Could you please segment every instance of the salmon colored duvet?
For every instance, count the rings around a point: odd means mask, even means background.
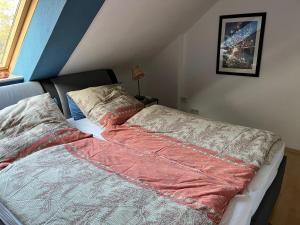
[[[212,139],[210,140],[199,133],[199,145],[193,143],[193,138],[176,132],[176,125],[168,124],[160,133],[157,123],[143,118],[151,108],[143,110],[131,119],[126,124],[107,128],[102,135],[107,141],[100,140],[93,138],[87,138],[69,143],[48,148],[32,154],[14,163],[0,171],[0,200],[23,224],[111,224],[115,225],[128,224],[142,225],[167,224],[194,225],[198,224],[211,225],[219,223],[228,204],[233,197],[244,190],[266,158],[273,144],[280,138],[268,132],[239,127],[231,127],[227,124],[216,124],[216,129],[219,125],[222,129],[214,136],[211,131]],[[231,146],[235,149],[229,149],[225,152],[198,146],[212,144],[216,135],[220,135],[220,143],[222,138],[227,140],[227,148]],[[237,137],[244,138],[243,143],[248,143],[249,154],[241,154],[233,152],[240,147],[237,143]],[[213,128],[212,122],[201,122],[197,123]],[[165,108],[154,108],[154,111],[165,110]],[[263,146],[260,154],[257,145]],[[229,129],[231,134],[225,134]],[[176,113],[168,110],[169,114]],[[208,129],[199,126],[199,129]],[[145,120],[144,124],[138,123]]]
[[[107,130],[102,135],[110,142],[103,142],[93,139],[86,139],[72,143],[66,146],[69,152],[78,157],[89,161],[98,167],[117,174],[127,180],[143,187],[151,189],[160,194],[180,204],[183,204],[198,210],[203,210],[207,212],[207,217],[217,224],[219,222],[230,200],[238,193],[242,192],[255,174],[257,167],[249,165],[239,160],[229,157],[219,158],[212,151],[195,146],[185,144],[174,139],[161,135],[154,135],[136,127],[129,127],[125,125]]]

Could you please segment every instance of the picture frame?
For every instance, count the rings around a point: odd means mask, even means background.
[[[242,14],[226,15],[220,16],[219,23],[218,46],[216,72],[217,74],[259,77],[263,44],[265,27],[266,15],[265,11],[258,13],[252,13]]]

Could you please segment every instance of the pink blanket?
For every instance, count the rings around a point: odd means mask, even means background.
[[[108,129],[102,134],[109,142],[101,141],[94,139],[84,139],[67,145],[66,147],[73,155],[88,160],[98,166],[121,176],[146,188],[154,189],[157,193],[168,197],[177,202],[194,208],[200,210],[205,210],[209,218],[215,223],[219,223],[226,208],[230,200],[237,194],[243,191],[255,174],[257,167],[248,164],[238,159],[226,156],[223,157],[217,156],[215,152],[192,145],[185,144],[173,138],[148,132],[138,127],[130,127],[124,125]]]

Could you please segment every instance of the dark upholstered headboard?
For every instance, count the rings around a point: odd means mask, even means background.
[[[60,108],[61,108],[66,118],[70,118],[70,113],[67,101],[66,94],[67,92],[92,87],[104,85],[118,83],[117,79],[113,71],[109,69],[105,70],[97,70],[77,73],[65,75],[50,79],[45,80],[41,80],[40,82],[45,91],[50,93],[52,97],[56,99]]]

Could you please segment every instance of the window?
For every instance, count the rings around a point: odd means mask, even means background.
[[[13,58],[15,57],[16,51],[18,51],[20,47],[20,42],[22,42],[29,24],[28,20],[30,21],[31,17],[33,13],[32,7],[33,7],[31,3],[35,2],[35,7],[38,1],[26,0],[0,0],[0,71],[9,71],[11,67],[11,63]]]

